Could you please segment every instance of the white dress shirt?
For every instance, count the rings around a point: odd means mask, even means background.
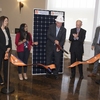
[[[6,31],[6,30],[4,28],[3,32],[5,36],[6,42],[6,47],[8,44],[9,39]]]
[[[56,38],[59,32],[60,28],[56,26]]]

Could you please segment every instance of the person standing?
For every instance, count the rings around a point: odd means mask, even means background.
[[[27,64],[30,52],[32,44],[33,45],[38,45],[38,42],[32,42],[32,38],[30,33],[28,32],[28,28],[26,24],[24,23],[23,22],[20,26],[20,32],[16,34],[15,42],[17,49],[18,58],[24,62],[26,64]],[[25,66],[23,67],[24,71],[23,70],[23,75],[22,74],[22,66],[18,66],[19,79],[22,80],[23,80],[23,76],[25,77],[24,78],[26,81],[28,78],[26,72],[27,74],[27,66]]]
[[[91,48],[93,51],[94,49],[94,56],[100,53],[100,27],[99,25],[96,29],[95,34]],[[96,77],[97,72],[99,63],[97,60],[94,64],[93,70],[91,74],[88,75],[88,77]]]
[[[81,28],[82,24],[82,21],[81,20],[77,20],[76,23],[76,28],[71,29],[70,34],[69,41],[71,42],[70,47],[70,51],[69,49],[71,56],[71,64],[77,61],[78,59],[78,61],[82,61],[82,57],[84,52],[84,48],[83,45],[86,33],[86,30],[85,30]],[[83,68],[81,64],[78,66],[80,76],[80,80],[81,79],[85,78],[83,76]],[[75,78],[76,71],[76,67],[72,68],[71,69],[71,78],[70,76],[71,80],[73,78]]]
[[[46,64],[48,65],[52,64],[52,58],[54,54],[54,63],[56,66],[56,68],[53,72],[54,75],[56,79],[58,78],[58,74],[60,66],[61,59],[62,53],[62,51],[57,48],[57,45],[60,45],[63,49],[64,42],[65,44],[66,34],[66,30],[62,25],[63,21],[64,23],[63,16],[59,16],[61,15],[57,16],[56,20],[55,18],[56,23],[51,25],[50,25],[47,35],[47,39],[46,54]],[[48,77],[50,75],[47,71],[46,76]]]
[[[9,53],[11,49],[12,45],[11,41],[10,32],[8,26],[8,21],[9,21],[8,17],[4,16],[1,16],[0,19],[0,85],[3,85],[4,83],[7,84],[7,80],[8,70],[8,59],[5,60],[4,58],[5,58],[6,53]],[[2,61],[3,63],[3,73],[4,79],[2,78],[1,73],[2,65]]]

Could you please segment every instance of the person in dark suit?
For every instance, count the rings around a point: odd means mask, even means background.
[[[7,26],[8,24],[8,17],[4,16],[1,16],[0,19],[0,83],[2,86],[5,82],[5,85],[7,83],[7,79],[8,65],[8,59],[4,60],[5,56],[5,54],[10,52],[11,48],[12,47],[10,34],[9,29]],[[4,79],[3,81],[1,74],[2,62],[3,60],[3,71]]]
[[[91,48],[93,51],[94,49],[94,56],[95,56],[100,53],[100,27],[99,25],[96,29],[95,34]],[[91,74],[88,75],[88,77],[96,77],[97,72],[99,63],[97,60],[94,64],[93,70]]]
[[[82,61],[82,58],[84,51],[83,45],[86,33],[86,30],[85,30],[81,28],[82,24],[82,21],[81,20],[77,20],[76,23],[76,28],[71,29],[70,34],[69,40],[71,43],[70,48],[71,60],[71,64],[78,60],[78,61]],[[75,78],[76,71],[76,67],[72,68],[71,69],[71,77],[69,78],[72,78],[70,79]],[[83,79],[83,70],[82,65],[79,65],[78,68],[79,68],[80,78]]]
[[[49,65],[52,63],[52,58],[54,54],[54,63],[56,66],[56,68],[53,72],[54,75],[56,79],[58,78],[58,74],[60,66],[61,59],[62,53],[62,51],[57,48],[57,45],[60,45],[63,49],[64,42],[65,44],[66,34],[66,30],[62,25],[62,24],[64,21],[63,20],[63,16],[60,16],[60,15],[55,19],[56,23],[51,25],[50,25],[47,35],[47,39],[46,54],[46,64]],[[47,73],[47,77],[49,74],[50,73]]]
[[[91,48],[93,51],[94,49],[94,56],[95,56],[100,53],[100,27],[99,25],[96,29],[95,34]],[[98,59],[94,64],[94,66],[91,74],[88,75],[88,77],[96,77],[99,65]],[[100,85],[100,79],[95,81],[97,82],[96,83]]]

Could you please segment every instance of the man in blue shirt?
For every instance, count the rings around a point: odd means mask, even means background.
[[[62,51],[57,48],[57,45],[60,45],[63,49],[64,42],[65,44],[66,34],[66,30],[62,25],[62,24],[64,21],[63,20],[63,16],[59,15],[60,16],[57,16],[56,20],[55,18],[56,23],[51,25],[50,25],[47,35],[47,39],[46,54],[46,64],[48,65],[52,64],[52,58],[54,55],[54,63],[56,66],[56,68],[53,72],[54,75],[56,79],[58,78],[58,74],[61,62]],[[48,77],[50,74],[47,72],[46,76]]]

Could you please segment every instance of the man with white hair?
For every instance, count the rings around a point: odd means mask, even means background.
[[[57,45],[60,45],[63,49],[64,42],[65,44],[66,34],[66,30],[62,25],[63,21],[64,23],[63,16],[59,15],[60,16],[57,16],[56,20],[55,18],[56,23],[51,25],[50,25],[47,35],[47,39],[46,54],[46,63],[47,65],[52,64],[52,58],[54,55],[54,63],[56,66],[56,68],[57,69],[53,70],[53,74],[54,74],[56,80],[58,78],[58,74],[61,62],[62,51],[57,48]],[[50,74],[47,72],[46,76],[48,77]]]
[[[84,49],[83,45],[86,33],[86,30],[85,30],[81,28],[82,24],[82,21],[81,20],[77,20],[76,23],[76,28],[71,29],[70,34],[69,40],[71,43],[70,48],[71,60],[71,64],[77,61],[78,59],[78,61],[82,61],[83,53],[84,53]],[[78,66],[80,77],[80,79],[83,79],[83,68],[81,64]],[[76,71],[76,67],[72,67],[74,68],[71,68],[71,78],[70,76],[71,80],[73,78],[75,78]]]

